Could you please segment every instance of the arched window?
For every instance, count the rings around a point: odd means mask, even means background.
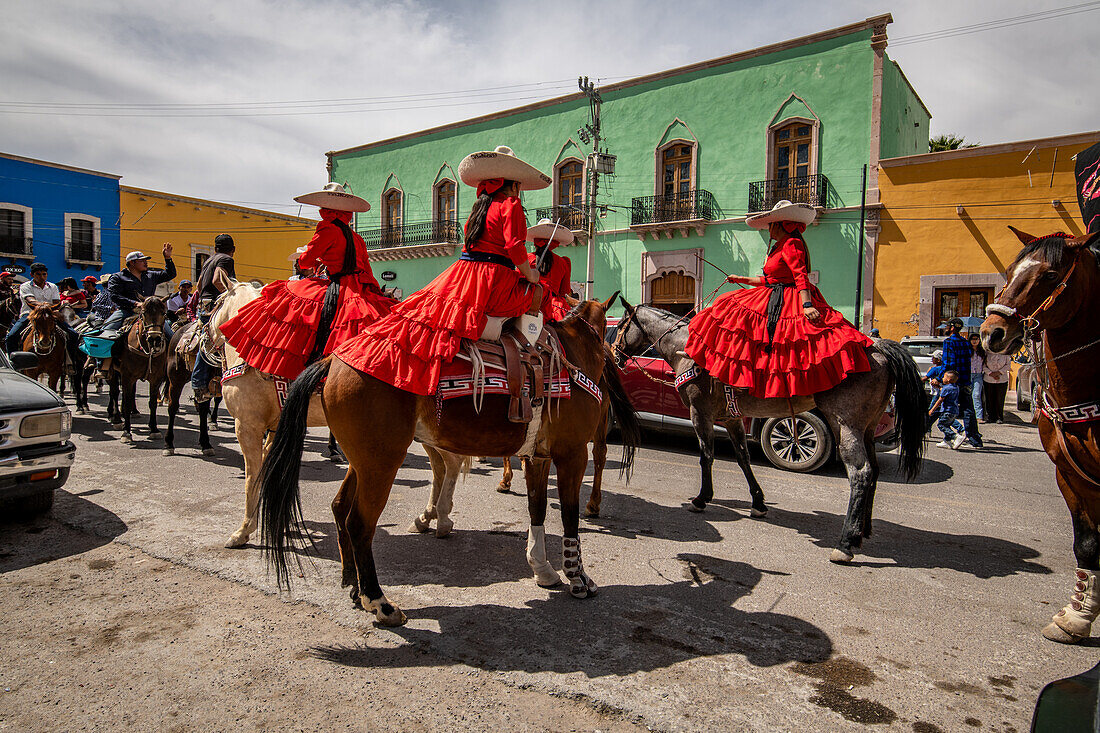
[[[773,153],[774,169],[771,177],[779,184],[788,181],[796,185],[805,185],[811,172],[812,125],[803,121],[796,121],[778,128],[774,132]]]
[[[432,242],[457,242],[457,234],[456,183],[450,179],[442,179],[435,185],[433,207],[434,213]]]
[[[693,218],[695,181],[695,155],[696,147],[692,142],[677,140],[666,145],[658,151],[658,193],[655,211],[655,221],[671,221]]]
[[[403,193],[398,189],[389,189],[382,195],[382,243],[384,247],[401,243],[402,215],[402,203]]]
[[[584,229],[586,225],[583,209],[584,199],[584,176],[583,163],[574,159],[570,159],[559,164],[556,169],[556,197],[561,223],[571,229]]]

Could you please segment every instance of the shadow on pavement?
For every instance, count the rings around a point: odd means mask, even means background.
[[[407,626],[392,630],[411,644],[488,671],[581,672],[590,678],[662,669],[686,660],[735,653],[754,666],[767,667],[795,661],[809,663],[825,661],[834,649],[828,634],[803,619],[775,612],[746,612],[731,606],[753,590],[765,572],[750,565],[696,554],[679,554],[660,575],[669,582],[638,586],[607,585],[592,599],[576,600],[565,589],[550,591],[550,597],[529,601],[521,608],[489,604],[405,608],[413,625],[426,618],[438,622],[439,632]],[[439,665],[433,654],[410,657],[405,649],[334,646],[314,648],[313,656],[336,664],[354,667],[406,667],[412,664]]]
[[[10,572],[86,552],[101,546],[127,531],[127,526],[118,516],[97,504],[62,489],[56,489],[52,514],[21,522],[0,522],[0,573]],[[62,524],[72,527],[77,531],[66,530]]]

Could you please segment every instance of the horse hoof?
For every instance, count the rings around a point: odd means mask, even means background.
[[[496,487],[496,491],[500,493],[510,493],[510,484],[501,483]]]
[[[600,517],[600,512],[598,508],[594,509],[586,507],[584,516],[589,519],[596,518]]]
[[[246,545],[248,541],[248,535],[242,535],[238,532],[233,534],[225,544],[225,548],[232,549],[240,548]]]
[[[834,563],[841,564],[849,563],[854,559],[853,555],[838,549],[833,549],[830,554],[829,560]]]
[[[122,435],[120,439],[122,443],[127,444],[132,444],[133,440],[132,435],[127,433],[127,434]]]
[[[174,456],[175,452],[174,448],[166,448],[163,452],[164,457],[165,456]]]
[[[377,623],[382,626],[393,627],[404,625],[407,621],[406,615],[397,607],[391,603],[384,597],[369,602],[364,608],[368,611],[375,613]]]
[[[563,583],[556,571],[543,575],[535,577],[536,585],[541,588],[551,589],[559,586]]]
[[[695,513],[701,513],[705,511],[706,505],[704,502],[699,502],[695,498],[689,502],[685,503],[684,507],[689,511]]]
[[[215,455],[215,452],[213,448],[206,448],[201,451],[203,456],[211,457]]]
[[[750,510],[750,516],[754,518],[762,518],[766,517],[768,513],[767,509],[761,510],[754,507]]]
[[[453,529],[453,522],[449,521],[443,521],[437,520],[437,526],[435,534],[437,538],[444,538],[450,535]]]
[[[149,434],[149,440],[163,440],[163,434],[159,432],[153,432]]]
[[[1067,632],[1055,623],[1051,622],[1042,631],[1043,637],[1051,641],[1064,644],[1076,644],[1089,637],[1071,634]]]
[[[407,530],[411,533],[425,533],[431,530],[430,520],[425,519],[421,516],[417,516]]]

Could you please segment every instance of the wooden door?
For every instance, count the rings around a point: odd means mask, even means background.
[[[688,275],[675,272],[669,272],[653,281],[651,285],[651,295],[650,304],[682,316],[695,307],[695,279]]]
[[[685,144],[676,144],[664,150],[662,158],[663,168],[663,196],[658,202],[657,221],[672,221],[692,218],[691,213],[692,209],[691,192],[693,188],[691,176],[692,146]]]

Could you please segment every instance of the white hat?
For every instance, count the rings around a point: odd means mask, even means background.
[[[942,361],[943,353],[942,349],[938,349],[933,351],[931,355],[931,359],[937,359]]]
[[[147,260],[152,259],[140,251],[132,251],[126,255],[125,259],[125,263],[128,264],[131,262],[141,260]]]
[[[295,250],[289,257],[288,255],[288,261],[293,262],[297,260],[306,250],[308,245],[302,245]]]
[[[338,211],[365,212],[370,210],[370,204],[364,199],[353,194],[347,193],[342,185],[333,181],[324,185],[322,190],[301,195],[294,198],[296,202],[307,204]]]
[[[529,164],[517,158],[508,146],[499,146],[493,151],[475,152],[465,157],[459,164],[458,171],[461,181],[475,188],[483,181],[491,179],[501,179],[518,182],[522,190],[536,190],[545,188],[551,185],[552,179]]]
[[[544,218],[539,220],[535,226],[528,228],[526,237],[527,241],[533,241],[537,239],[548,240],[553,236],[552,247],[560,245],[566,245],[571,244],[574,240],[574,236],[567,225],[557,224],[555,231],[555,223],[548,218]]]
[[[796,204],[786,200],[779,200],[770,211],[749,216],[746,220],[747,225],[755,229],[763,229],[773,222],[788,221],[800,223],[808,226],[816,217],[816,210],[812,205],[800,203]]]

